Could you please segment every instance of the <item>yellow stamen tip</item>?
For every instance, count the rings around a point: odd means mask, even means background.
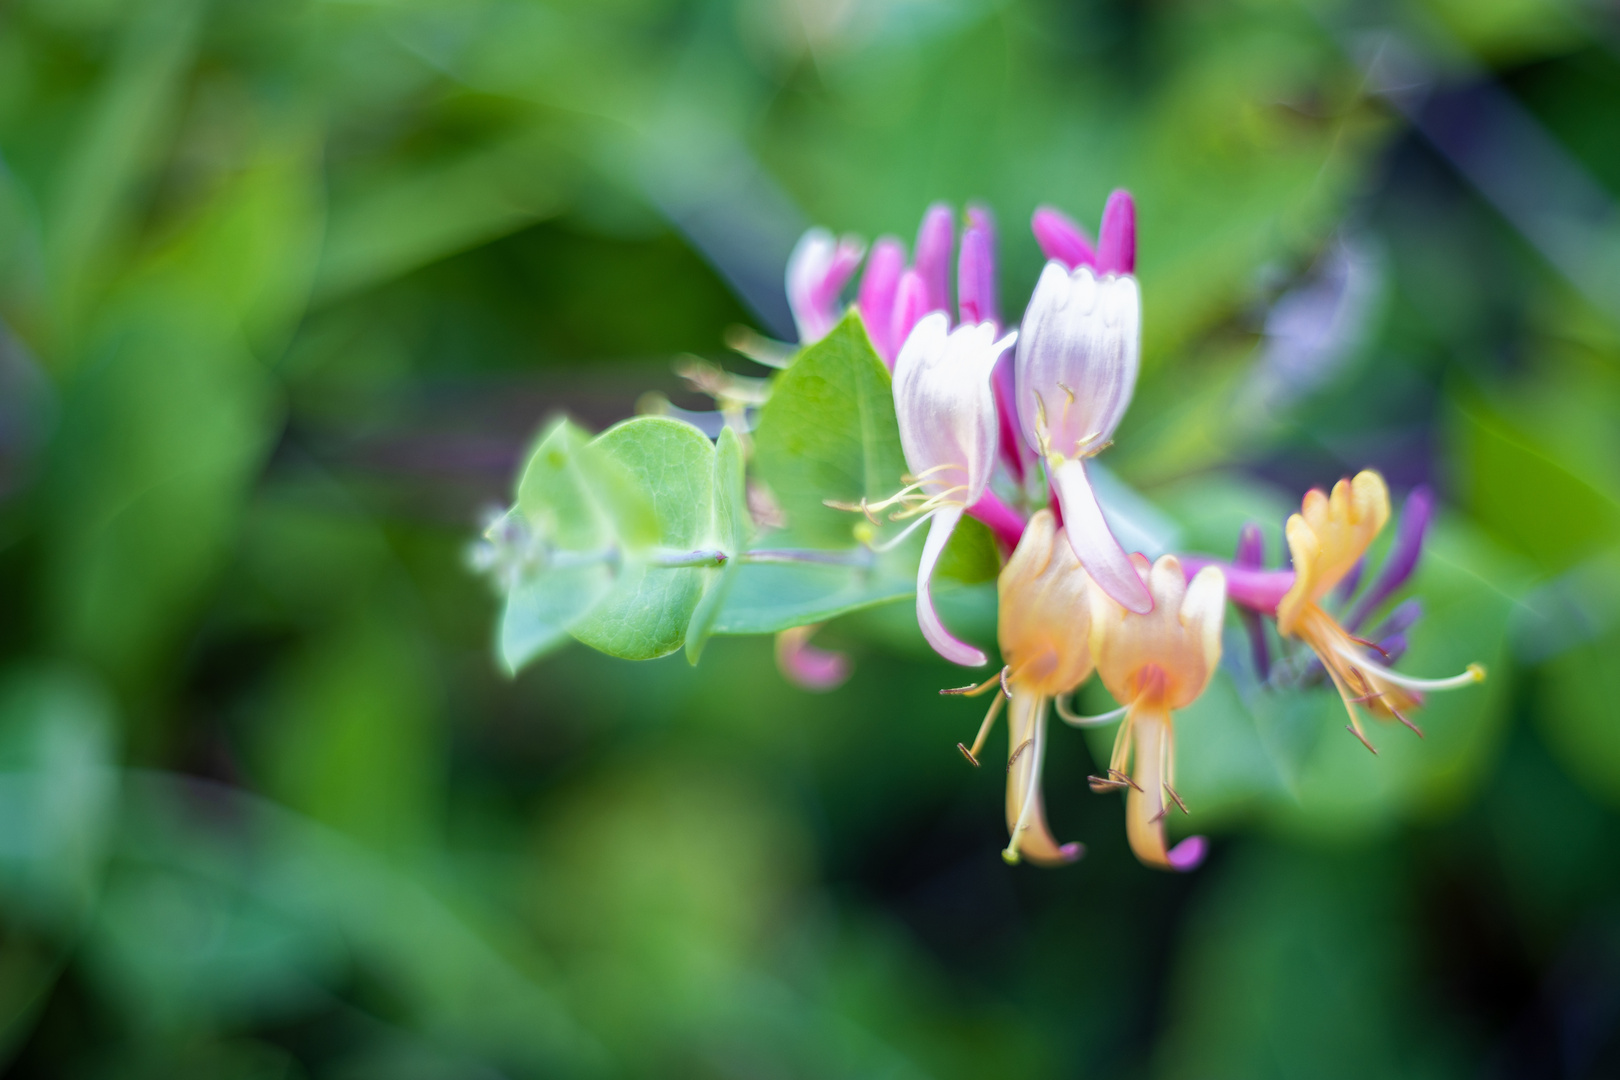
[[[854,537],[859,544],[869,544],[875,536],[875,529],[868,523],[863,521],[856,524],[853,528]]]
[[[1008,865],[1018,865],[1021,861],[1018,852],[1009,847],[1001,852],[1002,857]]]
[[[1467,671],[1473,678],[1475,682],[1483,682],[1486,677],[1486,670],[1483,665],[1476,663],[1472,663],[1467,666]]]

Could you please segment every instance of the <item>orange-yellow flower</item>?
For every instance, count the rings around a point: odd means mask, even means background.
[[[1187,811],[1175,788],[1173,710],[1187,707],[1204,691],[1219,661],[1226,588],[1224,577],[1218,567],[1205,567],[1188,582],[1176,557],[1167,554],[1151,565],[1138,553],[1131,562],[1153,598],[1153,609],[1145,615],[1129,611],[1099,589],[1092,589],[1091,649],[1100,679],[1127,711],[1116,737],[1107,777],[1092,777],[1093,790],[1127,788],[1127,829],[1130,845],[1142,863],[1166,869],[1191,870],[1203,859],[1205,840],[1192,836],[1171,849],[1166,848],[1163,824],[1170,801]]]
[[[1050,511],[1043,509],[1033,516],[998,581],[999,607],[998,638],[1006,667],[981,690],[998,685],[1007,695],[997,694],[971,750],[961,748],[974,764],[1004,699],[1008,700],[1009,754],[1006,813],[1010,839],[1003,856],[1012,864],[1026,858],[1039,865],[1056,865],[1076,860],[1084,850],[1079,843],[1058,844],[1046,823],[1040,785],[1047,740],[1048,703],[1074,691],[1093,671],[1089,645],[1090,606],[1086,597],[1091,583]]]
[[[1300,513],[1290,516],[1285,530],[1295,572],[1294,583],[1277,604],[1277,629],[1283,637],[1298,637],[1313,650],[1333,680],[1350,716],[1349,730],[1376,754],[1362,727],[1356,706],[1361,705],[1380,718],[1395,718],[1422,735],[1407,714],[1422,703],[1422,692],[1463,686],[1484,679],[1484,669],[1475,663],[1459,676],[1443,679],[1417,679],[1394,671],[1371,658],[1375,646],[1350,634],[1321,606],[1321,602],[1357,564],[1389,518],[1389,494],[1381,474],[1366,469],[1350,480],[1339,480],[1329,496],[1314,488],[1305,495]]]

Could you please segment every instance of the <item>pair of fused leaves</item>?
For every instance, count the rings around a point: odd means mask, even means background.
[[[909,596],[914,592],[919,539],[885,554],[878,551],[905,523],[864,517],[826,504],[881,500],[899,488],[906,470],[887,369],[872,347],[853,311],[830,335],[803,350],[774,383],[753,435],[755,474],[786,522],[769,540],[776,554],[744,561],[750,532],[741,441],[728,429],[714,447],[695,427],[669,418],[642,417],[616,426],[593,440],[567,420],[553,425],[526,464],[514,510],[544,552],[508,597],[501,632],[502,657],[512,671],[571,637],[601,651],[633,660],[663,656],[683,646],[694,663],[709,635],[771,633]],[[992,538],[976,521],[960,526],[941,570],[961,582],[994,577],[998,562]],[[670,566],[681,556],[707,550],[725,555],[706,566]]]
[[[571,421],[557,420],[542,439],[523,472],[513,513],[533,540],[530,563],[507,598],[500,633],[501,656],[512,672],[572,637],[603,652],[635,660],[667,655],[684,645],[694,663],[713,627],[717,610],[749,532],[741,443],[728,428],[715,445],[690,424],[661,417],[642,417],[623,422],[592,440]]]

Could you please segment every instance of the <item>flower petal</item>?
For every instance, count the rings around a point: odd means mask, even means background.
[[[993,225],[986,210],[976,207],[969,210],[970,224],[964,232],[959,259],[957,283],[960,321],[965,324],[988,322],[999,324],[1000,319],[996,283]]]
[[[819,626],[801,626],[780,632],[776,637],[775,652],[778,669],[787,681],[803,689],[815,692],[827,692],[843,684],[849,678],[850,668],[848,658],[842,653],[820,649],[810,644],[810,639]]]
[[[1070,270],[1083,266],[1096,266],[1096,253],[1084,230],[1068,216],[1054,208],[1043,206],[1035,210],[1031,223],[1032,231],[1044,255],[1050,260],[1056,260]]]
[[[999,357],[1012,342],[1012,335],[995,342],[993,324],[985,323],[947,331],[948,317],[937,311],[923,318],[903,345],[895,366],[894,399],[902,446],[911,473],[922,481],[926,492],[966,506],[977,502],[985,493],[994,470],[999,427],[990,375]]]
[[[1011,851],[1016,851],[1019,858],[1044,866],[1060,865],[1075,861],[1084,853],[1084,846],[1078,843],[1058,844],[1045,819],[1043,794],[1040,788],[1045,752],[1046,730],[1045,699],[1039,695],[1015,690],[1008,709],[1009,747],[1009,767],[1005,806]],[[1020,819],[1024,828],[1019,831]]]
[[[927,305],[927,291],[921,277],[915,270],[907,269],[901,275],[897,286],[889,337],[898,353],[916,326],[929,311]],[[891,371],[895,361],[889,360]]]
[[[905,268],[905,249],[897,238],[885,236],[878,239],[872,247],[858,292],[857,303],[874,348],[891,368],[901,341],[893,339],[895,306],[900,277]]]
[[[1110,194],[1102,218],[1097,253],[1097,266],[1101,273],[1130,274],[1134,272],[1136,249],[1135,213],[1133,199],[1127,191],[1120,189]]]
[[[960,506],[948,506],[936,513],[931,521],[918,572],[917,593],[917,618],[924,637],[939,655],[959,665],[972,667],[983,666],[989,661],[982,651],[955,638],[944,627],[935,608],[931,594],[931,579],[951,535],[964,513]]]
[[[1075,554],[1095,583],[1125,609],[1141,614],[1153,610],[1153,599],[1121,546],[1111,532],[1087,477],[1082,459],[1071,459],[1058,466],[1053,475],[1066,533]]]
[[[954,229],[953,216],[949,206],[943,203],[935,203],[929,207],[920,226],[916,246],[915,268],[926,288],[926,312],[951,310],[949,287],[952,249],[954,244]]]

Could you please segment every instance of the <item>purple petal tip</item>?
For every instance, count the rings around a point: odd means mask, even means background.
[[[1201,864],[1207,854],[1208,846],[1206,838],[1202,836],[1192,836],[1183,840],[1168,852],[1168,861],[1174,870],[1185,873],[1195,869]]]
[[[1066,862],[1075,862],[1083,855],[1085,850],[1084,845],[1078,842],[1069,842],[1062,845],[1059,849],[1060,857]]]
[[[1110,195],[1104,210],[1097,249],[1097,267],[1103,273],[1130,274],[1134,272],[1136,253],[1136,231],[1134,203],[1128,191],[1118,189]]]

